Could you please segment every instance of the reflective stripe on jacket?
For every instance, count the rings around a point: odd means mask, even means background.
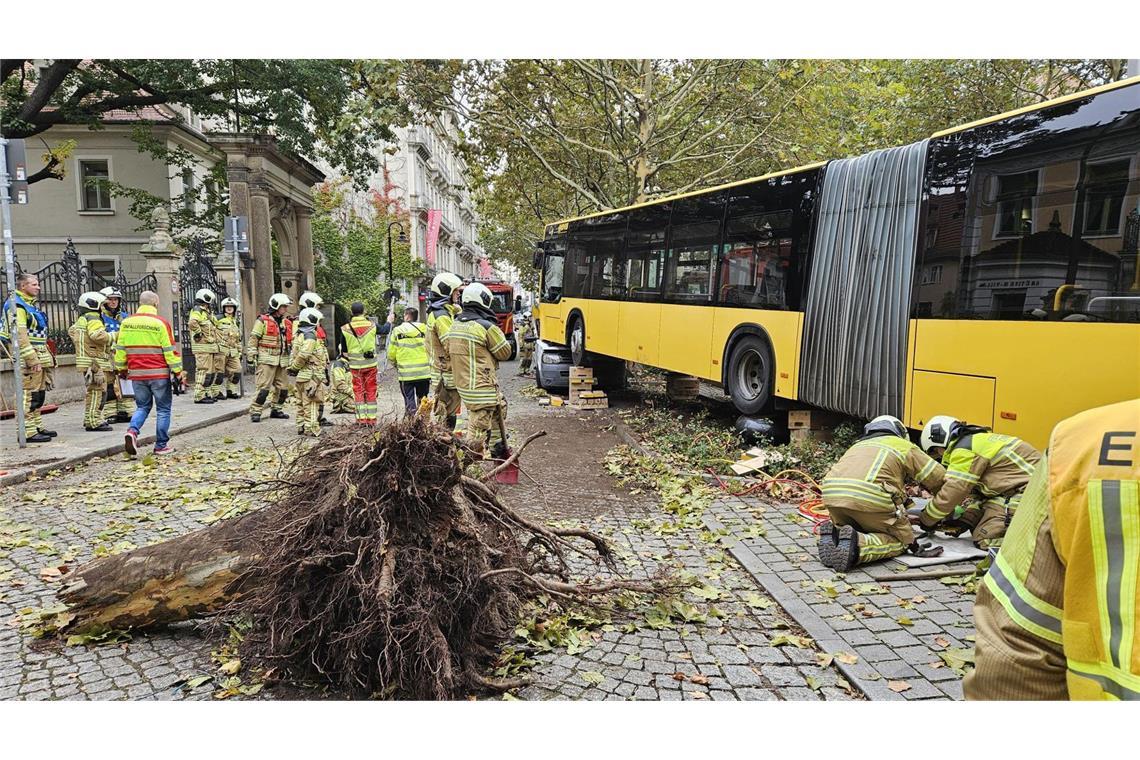
[[[199,306],[195,306],[189,313],[188,320],[188,328],[191,334],[191,349],[194,354],[208,354],[219,353],[219,349],[216,318],[211,312]]]
[[[944,484],[922,513],[921,522],[928,527],[950,515],[975,489],[985,498],[999,497],[1007,502],[1011,509],[1015,508],[1040,458],[1040,453],[1032,446],[1016,437],[989,432],[975,432],[951,441],[942,459],[947,471]]]
[[[366,316],[353,316],[349,323],[341,326],[341,332],[344,337],[349,368],[358,370],[378,367],[378,362],[375,356],[376,346],[376,327]],[[368,351],[374,355],[369,359],[363,355]]]
[[[113,337],[107,331],[101,315],[93,311],[81,315],[68,331],[75,348],[75,365],[77,369],[84,370],[93,365],[100,370],[110,369],[111,354],[109,350],[113,342]]]
[[[1047,456],[1041,460],[1023,495],[997,557],[981,584],[975,606],[977,668],[964,681],[967,699],[1091,699],[1140,701],[1140,632],[1137,625],[1140,592],[1140,399],[1082,412],[1060,423],[1052,433]]]
[[[456,388],[464,405],[469,409],[476,409],[499,405],[499,394],[497,376],[497,362],[507,359],[510,354],[510,346],[502,332],[494,322],[480,318],[467,318],[467,313],[462,313],[452,324],[447,333],[447,347]]]
[[[857,510],[888,510],[902,504],[906,501],[905,485],[908,480],[915,480],[934,493],[941,488],[945,474],[944,468],[909,440],[893,435],[880,435],[860,440],[851,446],[827,474],[821,486],[825,504]]]
[[[137,312],[122,322],[114,357],[115,368],[120,371],[127,370],[129,380],[146,380],[167,379],[170,373],[182,372],[182,360],[174,345],[171,325],[157,314],[157,310],[154,306],[141,305]]]
[[[387,350],[387,355],[397,368],[399,381],[408,382],[429,379],[432,374],[427,352],[426,341],[428,330],[426,326],[417,322],[403,322],[394,329]]]
[[[297,372],[296,377],[298,381],[316,380],[321,382],[325,382],[325,370],[328,363],[328,357],[324,342],[317,337],[316,331],[310,328],[302,328],[294,338],[289,369]]]
[[[459,310],[458,306],[450,303],[435,301],[431,306],[427,320],[428,334],[427,350],[432,371],[431,376],[433,384],[442,380],[446,388],[456,388],[451,368],[450,354],[445,342],[448,333]]]
[[[0,321],[0,339],[9,340],[12,328],[16,330],[19,346],[21,362],[26,366],[35,363],[50,364],[51,358],[47,345],[48,324],[46,315],[35,306],[36,298],[17,290],[14,300],[16,304],[15,321],[11,322],[11,313],[9,309],[9,303],[6,299],[2,305],[4,316]]]
[[[236,316],[227,316],[223,315],[216,320],[216,324],[219,348],[219,352],[234,358],[240,357],[241,345],[241,337],[240,326]]]

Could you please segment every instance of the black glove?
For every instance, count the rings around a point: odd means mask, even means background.
[[[366,351],[363,353],[363,357],[370,360],[374,358],[376,354],[372,351]]]
[[[290,368],[288,369],[287,370],[287,375],[291,377],[295,377],[299,374],[299,370],[293,369],[294,368]]]

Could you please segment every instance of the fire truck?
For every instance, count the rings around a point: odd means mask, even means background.
[[[475,279],[491,291],[493,298],[491,309],[496,315],[498,324],[511,346],[510,361],[515,359],[518,351],[518,347],[514,327],[514,289],[510,284],[494,279]]]

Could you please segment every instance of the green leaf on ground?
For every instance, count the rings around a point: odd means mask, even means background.
[[[605,681],[605,677],[601,672],[595,671],[584,671],[579,674],[582,680],[589,685],[597,685]]]
[[[750,593],[745,598],[745,603],[750,607],[754,609],[766,609],[772,606],[772,601],[755,593]]]
[[[813,643],[812,639],[808,637],[804,637],[788,634],[782,634],[773,638],[770,643],[770,646],[775,647],[790,645],[802,649],[811,647]]]

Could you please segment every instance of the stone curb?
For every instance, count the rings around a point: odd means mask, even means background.
[[[29,476],[40,476],[50,471],[70,468],[95,458],[110,456],[123,451],[123,445],[119,443],[62,460],[31,467],[0,477],[0,486],[9,486],[25,482]],[[171,427],[171,438],[243,416],[248,413],[248,407],[242,407],[206,419]],[[138,444],[143,445],[153,443],[157,437],[153,434],[138,437]]]

